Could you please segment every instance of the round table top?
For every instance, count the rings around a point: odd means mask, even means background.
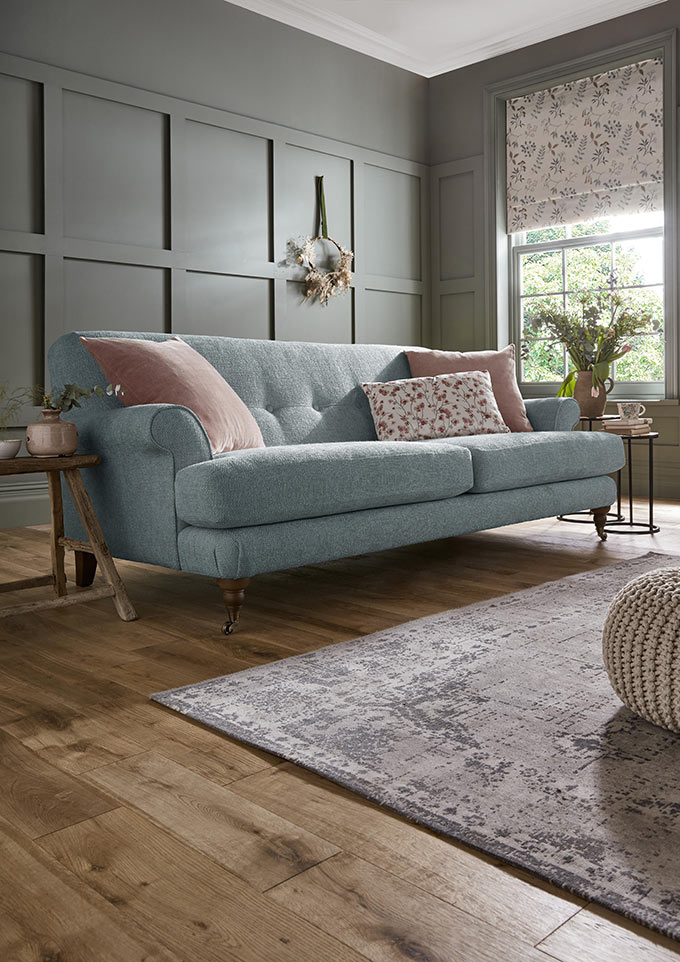
[[[580,415],[579,421],[598,422],[608,421],[613,420],[620,420],[620,416],[617,414],[606,414],[594,417]]]

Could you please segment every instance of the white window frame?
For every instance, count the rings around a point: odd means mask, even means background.
[[[525,243],[526,232],[509,235],[510,334],[511,339],[517,346],[518,380],[524,396],[554,396],[561,382],[539,382],[522,380],[522,361],[519,349],[523,336],[521,273],[521,258],[522,254],[539,253],[545,251],[561,251],[563,276],[566,280],[566,253],[569,249],[610,244],[613,256],[614,243],[652,237],[664,239],[664,226],[658,226],[634,230],[593,234],[534,243]],[[666,398],[666,381],[616,381],[610,397],[614,399],[659,400]],[[662,281],[657,284],[623,285],[623,289],[642,289],[664,285],[664,306],[667,302],[665,278],[662,264]],[[665,368],[667,372],[669,363],[666,329],[666,307],[664,307]],[[561,296],[575,292],[559,290],[543,292],[540,296]]]

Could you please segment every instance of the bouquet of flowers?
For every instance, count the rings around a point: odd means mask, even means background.
[[[610,374],[611,364],[632,350],[631,340],[641,334],[648,334],[659,329],[659,324],[648,311],[628,304],[614,288],[616,284],[615,274],[609,277],[609,290],[585,293],[576,298],[577,307],[566,311],[544,309],[534,315],[525,330],[522,348],[525,357],[529,346],[526,340],[539,335],[543,337],[548,333],[550,344],[560,343],[565,346],[573,368],[564,379],[558,392],[558,397],[573,396],[576,377],[579,371],[592,371],[592,397],[599,396],[600,386]]]

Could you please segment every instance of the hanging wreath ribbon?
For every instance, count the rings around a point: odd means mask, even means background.
[[[354,256],[353,252],[344,248],[328,234],[323,175],[317,178],[317,191],[320,225],[320,234],[315,237],[308,237],[300,244],[291,243],[294,250],[296,262],[304,267],[307,271],[305,278],[307,299],[318,298],[322,305],[327,305],[331,296],[345,293],[350,288],[352,275],[351,268]],[[317,266],[314,260],[315,246],[322,241],[327,241],[337,248],[339,256],[332,270],[325,270]]]

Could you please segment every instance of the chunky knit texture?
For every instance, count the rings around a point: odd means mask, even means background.
[[[603,652],[605,665],[612,687],[627,707],[650,722],[676,732],[680,732],[680,568],[663,568],[642,575],[632,581],[617,594],[611,606],[603,631]]]

